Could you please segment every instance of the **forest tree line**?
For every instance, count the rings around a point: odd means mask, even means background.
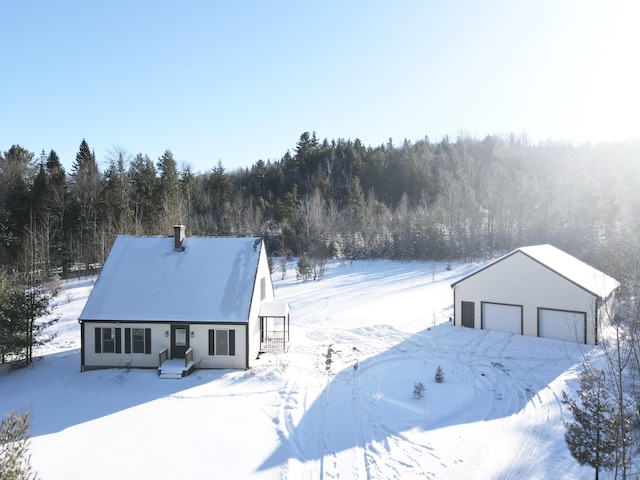
[[[635,261],[640,240],[640,216],[639,177],[640,143],[614,143],[576,146],[551,142],[532,146],[524,137],[488,136],[481,140],[465,137],[431,142],[428,138],[367,148],[358,140],[321,140],[306,131],[280,160],[257,161],[249,168],[227,171],[220,161],[204,173],[194,173],[189,165],[180,166],[169,149],[155,161],[143,154],[132,155],[120,149],[110,153],[102,170],[86,140],[82,140],[70,170],[66,172],[55,150],[37,155],[16,144],[0,154],[0,264],[16,270],[69,273],[73,270],[103,263],[117,234],[170,235],[174,224],[187,224],[188,234],[200,236],[264,236],[270,256],[307,254],[310,258],[445,260],[489,259],[523,245],[550,243],[617,277]]]

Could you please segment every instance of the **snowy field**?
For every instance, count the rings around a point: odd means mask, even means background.
[[[93,284],[85,279],[65,284],[54,311],[62,320],[53,327],[59,334],[31,367],[0,376],[0,414],[30,409],[32,464],[43,480],[104,479],[413,479],[560,479],[593,478],[593,469],[578,466],[565,446],[562,420],[569,417],[560,400],[562,390],[576,390],[579,364],[585,356],[598,356],[599,349],[556,341],[453,327],[450,323],[453,297],[450,285],[479,265],[455,265],[448,271],[442,263],[355,262],[330,264],[321,282],[296,282],[293,264],[283,280],[278,265],[273,275],[277,299],[292,304],[290,352],[262,356],[258,366],[249,371],[199,371],[180,380],[163,380],[152,370],[105,370],[80,373],[80,331],[77,319]],[[413,387],[419,381],[427,387],[423,400],[413,398]],[[444,383],[434,382],[436,367],[444,369]]]

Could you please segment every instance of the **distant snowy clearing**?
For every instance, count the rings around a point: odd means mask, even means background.
[[[262,355],[258,366],[249,371],[201,370],[180,380],[161,380],[153,370],[105,370],[80,373],[80,338],[77,318],[92,287],[92,281],[69,282],[57,300],[58,336],[32,367],[0,376],[0,414],[30,409],[32,463],[44,480],[96,479],[327,478],[403,478],[454,479],[593,478],[593,470],[576,464],[564,443],[562,390],[575,389],[578,368],[585,356],[600,355],[597,348],[551,340],[452,327],[452,283],[480,265],[455,265],[448,271],[442,263],[357,262],[350,263],[332,262],[320,282],[297,282],[293,263],[283,279],[278,265],[273,275],[277,299],[291,303],[291,346],[287,353]],[[413,387],[419,381],[426,387],[424,399],[413,398]],[[438,365],[444,372],[444,383],[436,383],[434,377]]]

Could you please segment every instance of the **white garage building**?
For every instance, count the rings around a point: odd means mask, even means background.
[[[593,345],[597,344],[601,324],[612,318],[614,297],[618,284],[616,280],[551,245],[538,245],[519,248],[477,270],[452,284],[454,295],[454,325],[472,328],[502,331],[517,334],[564,340]]]

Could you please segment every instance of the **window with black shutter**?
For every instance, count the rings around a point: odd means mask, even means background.
[[[125,353],[130,355],[131,351],[131,328],[125,328]]]
[[[121,328],[116,328],[115,331],[115,353],[122,353],[121,336]]]
[[[115,336],[113,328],[102,328],[102,353],[115,353]]]
[[[132,328],[131,333],[132,353],[145,353],[145,328]]]
[[[214,342],[215,330],[208,330],[208,354],[211,355],[215,355],[215,353]]]
[[[147,354],[151,354],[152,352],[151,339],[151,329],[149,328],[145,328],[145,348],[144,353]]]
[[[222,355],[235,356],[235,330],[219,329],[208,330],[208,355]]]
[[[102,353],[102,329],[96,326],[95,331],[95,353]]]

